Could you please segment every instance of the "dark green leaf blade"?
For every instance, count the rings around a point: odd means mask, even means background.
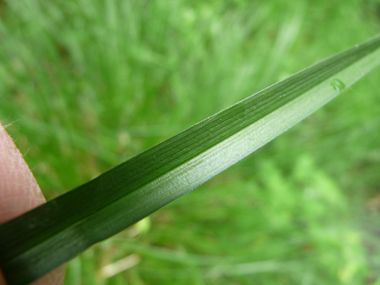
[[[247,155],[323,105],[357,80],[379,63],[380,36],[336,55],[263,90],[220,112],[110,170],[96,178],[57,198],[35,209],[0,226],[0,263],[9,284],[24,284],[32,281],[81,252],[90,246],[115,234],[189,191]]]

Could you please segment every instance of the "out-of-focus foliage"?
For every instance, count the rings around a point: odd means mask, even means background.
[[[168,1],[30,0],[0,1],[0,121],[13,124],[8,128],[48,197],[54,197],[231,104],[324,58],[365,40],[380,31],[379,1],[201,1],[179,0]],[[67,284],[280,284],[372,284],[379,270],[377,246],[378,225],[366,216],[375,216],[379,209],[380,137],[379,70],[375,70],[351,89],[268,145],[198,189],[115,237],[94,247],[67,265]],[[116,267],[115,262],[132,255],[123,266]],[[104,267],[111,264],[114,271],[104,271]]]

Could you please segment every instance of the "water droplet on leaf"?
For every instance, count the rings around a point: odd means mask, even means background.
[[[330,83],[330,84],[333,88],[335,90],[339,92],[339,93],[343,91],[346,87],[346,85],[341,80],[334,78],[336,79],[333,79]]]

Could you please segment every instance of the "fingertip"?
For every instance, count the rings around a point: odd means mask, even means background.
[[[64,265],[62,265],[57,268],[43,276],[37,280],[29,284],[30,285],[62,285],[64,282],[65,273],[65,269]],[[7,283],[3,274],[2,270],[0,268],[0,285],[7,285]]]
[[[5,282],[5,278],[1,269],[0,270],[0,285],[7,285],[6,280]]]
[[[45,199],[33,175],[20,152],[15,145],[12,139],[8,134],[0,122],[0,224],[12,219],[44,203]],[[62,265],[32,283],[34,285],[59,285],[63,284],[64,276],[64,265]],[[0,285],[6,285],[5,277],[0,269]]]
[[[63,264],[52,271],[43,276],[37,280],[29,284],[32,285],[62,285],[64,282],[65,272],[65,268]]]
[[[35,207],[44,203],[45,199],[33,175],[20,152],[15,145],[12,139],[5,130],[3,126],[0,123],[0,223],[3,223],[17,216],[22,214]]]

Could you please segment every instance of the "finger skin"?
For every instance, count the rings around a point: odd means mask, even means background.
[[[32,173],[23,158],[23,157],[1,124],[0,125],[0,224],[5,222],[34,208],[46,202],[45,199]],[[60,266],[39,279],[30,284],[37,285],[59,285],[63,284],[64,274],[64,266]],[[7,285],[0,268],[0,285]]]

